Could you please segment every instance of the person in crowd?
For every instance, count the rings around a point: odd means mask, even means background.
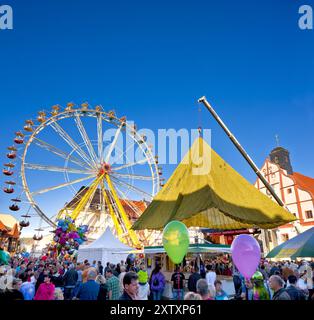
[[[210,264],[209,263],[206,267],[207,272],[206,273],[206,279],[208,283],[208,285],[210,285],[214,286],[214,284],[216,280],[217,276],[215,272],[214,270],[213,272],[213,266]]]
[[[97,268],[96,261],[97,260],[94,260],[91,266],[91,267],[96,268]]]
[[[120,296],[119,300],[140,300],[138,295],[139,289],[139,287],[138,274],[132,271],[128,272],[124,275],[123,280],[124,291],[122,295]]]
[[[252,300],[270,300],[269,294],[264,284],[264,278],[261,272],[257,271],[253,276],[252,278],[253,288],[252,296]]]
[[[75,287],[78,280],[78,273],[76,270],[74,265],[72,264],[70,264],[68,270],[63,277],[64,289],[64,299],[67,300],[72,300],[73,296],[73,292]]]
[[[107,262],[106,265],[105,270],[104,271],[106,275],[107,270],[110,269],[110,262]]]
[[[116,269],[116,268],[115,264],[110,264],[110,268],[112,271],[114,276],[118,278],[119,274]]]
[[[282,277],[285,282],[287,282],[288,278],[290,275],[294,275],[294,271],[291,269],[290,264],[291,263],[287,264],[289,263],[285,264],[282,268]]]
[[[296,300],[298,301],[302,300],[306,300],[306,296],[304,292],[304,291],[297,287],[297,277],[294,275],[289,275],[288,278],[289,286],[287,286],[286,290],[292,300]]]
[[[12,278],[9,283],[7,283],[6,289],[1,292],[0,297],[0,301],[5,301],[20,300],[24,300],[24,297],[20,289],[22,282],[19,278]]]
[[[63,277],[60,273],[59,268],[58,270],[57,266],[52,266],[54,267],[50,270],[52,274],[52,280],[51,280],[53,284],[54,284],[56,288],[63,288]]]
[[[274,294],[273,295],[272,300],[291,300],[290,296],[284,288],[284,281],[281,277],[277,275],[270,276],[269,283],[271,290],[273,290]]]
[[[216,280],[215,283],[215,289],[216,291],[215,300],[229,300],[228,296],[224,290],[222,288],[222,282],[220,280]]]
[[[144,262],[143,261],[140,265],[140,269],[137,274],[138,274],[139,287],[139,291],[138,294],[139,300],[148,300],[148,297],[150,293],[150,287],[148,283],[148,274],[146,270],[146,266]]]
[[[118,300],[120,296],[120,286],[119,279],[113,274],[113,270],[111,269],[107,269],[106,274],[107,283],[108,293],[108,299],[111,300]]]
[[[87,263],[84,263],[84,266],[82,272],[82,283],[85,283],[87,280],[87,276],[90,269],[91,271],[91,267],[89,262],[85,262]]]
[[[172,286],[173,290],[173,299],[176,300],[183,300],[184,298],[184,292],[185,278],[184,274],[183,274],[180,266],[177,266],[174,273],[172,274],[171,279],[171,280],[173,284]]]
[[[100,285],[95,281],[97,274],[97,272],[93,269],[92,269],[88,271],[87,276],[87,280],[86,282],[81,284],[76,295],[73,299],[86,300],[97,300],[100,288]]]
[[[98,261],[97,264],[97,270],[100,275],[103,275],[104,267],[102,265],[101,261]]]
[[[262,273],[264,281],[268,281],[268,277],[269,278],[267,273],[266,268],[264,264],[263,263],[260,267],[260,272]]]
[[[244,277],[243,279],[243,277],[238,270],[234,266],[233,277],[233,282],[235,290],[235,294],[234,299],[237,300],[242,300],[245,293]]]
[[[42,266],[42,269],[41,267],[38,269],[43,271],[39,273],[38,276],[35,286],[35,291],[37,292],[38,289],[41,284],[44,283],[44,279],[46,275],[49,275],[49,271]]]
[[[273,274],[274,275],[279,272],[280,275],[280,272],[279,265],[280,264],[276,263],[271,267],[269,274],[270,278]]]
[[[52,276],[47,272],[48,273],[44,275],[44,282],[40,284],[40,285],[38,288],[34,297],[34,300],[54,300],[55,285],[52,283],[51,282]]]
[[[82,277],[84,265],[85,264],[77,263],[76,268],[77,274],[78,276],[77,281],[75,285],[75,287],[72,294],[74,298],[78,292],[79,288],[82,283]]]
[[[297,287],[300,289],[307,295],[309,294],[308,290],[307,281],[307,270],[304,270],[302,274],[300,274],[299,279],[297,281]]]
[[[23,294],[24,300],[33,300],[33,299],[35,295],[35,286],[33,282],[29,281],[28,282],[28,277],[27,273],[24,273],[20,275],[20,280],[21,278],[22,282],[20,289],[21,293]]]
[[[100,285],[98,286],[100,286],[98,295],[97,300],[102,301],[103,301],[107,300],[108,290],[105,277],[100,274],[98,274],[95,281]]]
[[[117,263],[116,269],[115,269],[118,274],[119,276],[121,272],[121,264],[119,263]]]
[[[201,295],[203,301],[204,300],[214,300],[211,296],[209,292],[209,287],[208,283],[206,279],[199,279],[196,285],[197,293]]]
[[[202,298],[200,294],[193,292],[187,292],[184,297],[184,300],[202,300]]]
[[[149,282],[153,300],[161,300],[162,294],[164,290],[166,283],[165,277],[161,271],[161,268],[159,264],[156,264],[156,265],[151,274],[150,280]]]
[[[191,292],[195,292],[196,294],[196,284],[199,279],[201,279],[201,274],[200,276],[199,270],[196,264],[192,269],[192,273],[189,277],[188,282],[188,290]]]
[[[121,271],[118,278],[119,280],[120,296],[122,295],[124,290],[123,283],[123,278],[126,273],[126,268],[124,265],[120,267],[120,271]]]

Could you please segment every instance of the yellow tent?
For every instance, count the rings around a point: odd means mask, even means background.
[[[134,230],[149,229],[162,229],[169,221],[176,220],[182,221],[188,227],[204,227],[216,229],[260,228],[264,229],[273,228],[295,220],[295,216],[291,214],[259,191],[219,156],[202,138],[198,138],[163,188],[133,226]]]

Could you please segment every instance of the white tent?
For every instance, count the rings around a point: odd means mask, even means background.
[[[101,261],[103,266],[108,262],[115,264],[119,263],[122,259],[125,261],[129,253],[134,250],[133,248],[128,246],[123,243],[113,235],[109,227],[108,227],[102,235],[96,240],[90,244],[85,246],[81,246],[78,251],[78,257],[77,261],[82,262],[86,259],[90,262],[97,261]]]

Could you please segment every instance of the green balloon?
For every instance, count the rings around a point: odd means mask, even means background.
[[[9,261],[10,257],[10,255],[6,252],[4,250],[0,250],[0,263],[7,265]]]
[[[163,231],[163,235],[162,239],[164,248],[172,262],[177,264],[181,263],[188,250],[189,246],[189,233],[187,227],[182,222],[176,221],[172,221],[167,224]]]

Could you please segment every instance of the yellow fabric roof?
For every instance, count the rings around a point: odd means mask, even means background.
[[[264,229],[273,228],[295,220],[295,216],[290,213],[259,191],[228,164],[213,150],[209,146],[202,138],[198,138],[163,188],[156,196],[152,202],[132,227],[137,230],[146,229],[162,229],[169,221],[176,220],[184,222],[187,227],[204,227],[218,229],[262,228]]]

